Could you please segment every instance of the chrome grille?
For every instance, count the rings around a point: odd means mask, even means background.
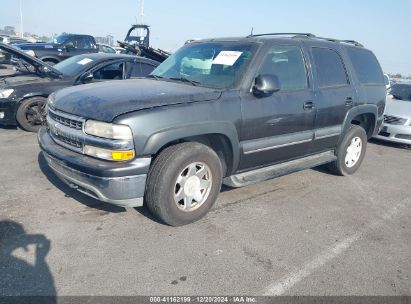
[[[405,125],[405,124],[407,121],[408,120],[400,117],[388,115],[384,115],[384,122],[388,124],[395,125]]]
[[[84,121],[82,118],[61,112],[48,109],[47,114],[47,122],[50,134],[54,141],[60,145],[77,152],[83,153],[83,145],[84,139],[81,137],[84,135],[82,129]]]
[[[79,141],[71,139],[70,139],[59,134],[52,134],[52,138],[53,137],[58,140],[64,143],[65,144],[72,146],[78,149],[82,149],[83,148],[83,144]]]
[[[83,125],[82,121],[76,120],[66,117],[60,115],[54,112],[49,110],[48,114],[50,117],[52,119],[57,122],[70,128],[72,128],[78,130],[82,130]]]

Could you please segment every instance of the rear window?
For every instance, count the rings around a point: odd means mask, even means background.
[[[313,48],[312,51],[314,59],[315,64],[315,68],[318,80],[319,88],[345,86],[349,84],[347,74],[342,60],[339,54],[335,51],[330,49],[324,48]]]
[[[383,73],[377,60],[374,54],[367,50],[355,48],[348,48],[347,52],[353,65],[354,69],[361,84],[385,84],[384,81]]]

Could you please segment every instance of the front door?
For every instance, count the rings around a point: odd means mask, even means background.
[[[267,74],[275,75],[279,79],[281,90],[268,97],[260,98],[248,92],[241,95],[243,119],[241,133],[241,142],[242,152],[239,170],[245,170],[268,164],[294,159],[308,154],[312,148],[313,132],[315,116],[315,107],[313,91],[310,87],[307,67],[300,45],[275,45],[270,48],[256,76]]]

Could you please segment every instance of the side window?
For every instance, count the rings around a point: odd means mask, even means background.
[[[349,56],[360,83],[365,84],[384,84],[384,79],[383,73],[377,60],[374,54],[368,50],[353,48],[348,48],[348,56]]]
[[[92,45],[90,39],[86,37],[78,37],[70,40],[67,44],[73,44],[74,48],[79,49],[91,49],[92,47]]]
[[[266,58],[260,70],[259,75],[266,74],[276,75],[279,79],[282,91],[287,91],[300,90],[308,88],[307,74],[303,57],[300,48],[296,46],[275,46],[270,49]]]
[[[129,78],[145,77],[149,75],[155,68],[155,66],[149,64],[138,62],[134,63],[130,63],[130,67],[131,71],[130,70],[127,74]]]
[[[313,48],[312,52],[314,60],[314,64],[317,76],[317,80],[320,88],[328,87],[343,86],[350,84],[348,78],[342,59],[339,54],[335,51],[330,49],[324,48]]]
[[[98,80],[119,80],[123,78],[123,67],[124,63],[122,62],[116,62],[118,63],[113,63],[105,66],[97,70],[93,73],[93,79]]]

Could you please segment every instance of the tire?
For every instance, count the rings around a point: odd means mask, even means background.
[[[337,175],[343,176],[350,175],[356,172],[359,168],[364,158],[366,152],[367,142],[367,135],[364,129],[357,125],[352,125],[346,132],[336,151],[337,160],[336,160],[328,165],[329,170],[333,173]]]
[[[44,121],[44,111],[47,99],[43,97],[33,97],[23,101],[18,108],[16,115],[16,119],[20,127],[24,130],[31,132],[37,132],[40,128]]]
[[[197,143],[182,143],[167,148],[162,151],[154,161],[147,178],[145,201],[146,205],[152,214],[158,219],[171,226],[179,226],[188,224],[196,221],[203,217],[210,209],[214,204],[220,191],[222,182],[222,168],[220,160],[216,153],[212,149],[205,145]],[[199,176],[192,176],[194,172]],[[207,188],[200,189],[203,186]],[[204,172],[208,172],[203,176]]]

